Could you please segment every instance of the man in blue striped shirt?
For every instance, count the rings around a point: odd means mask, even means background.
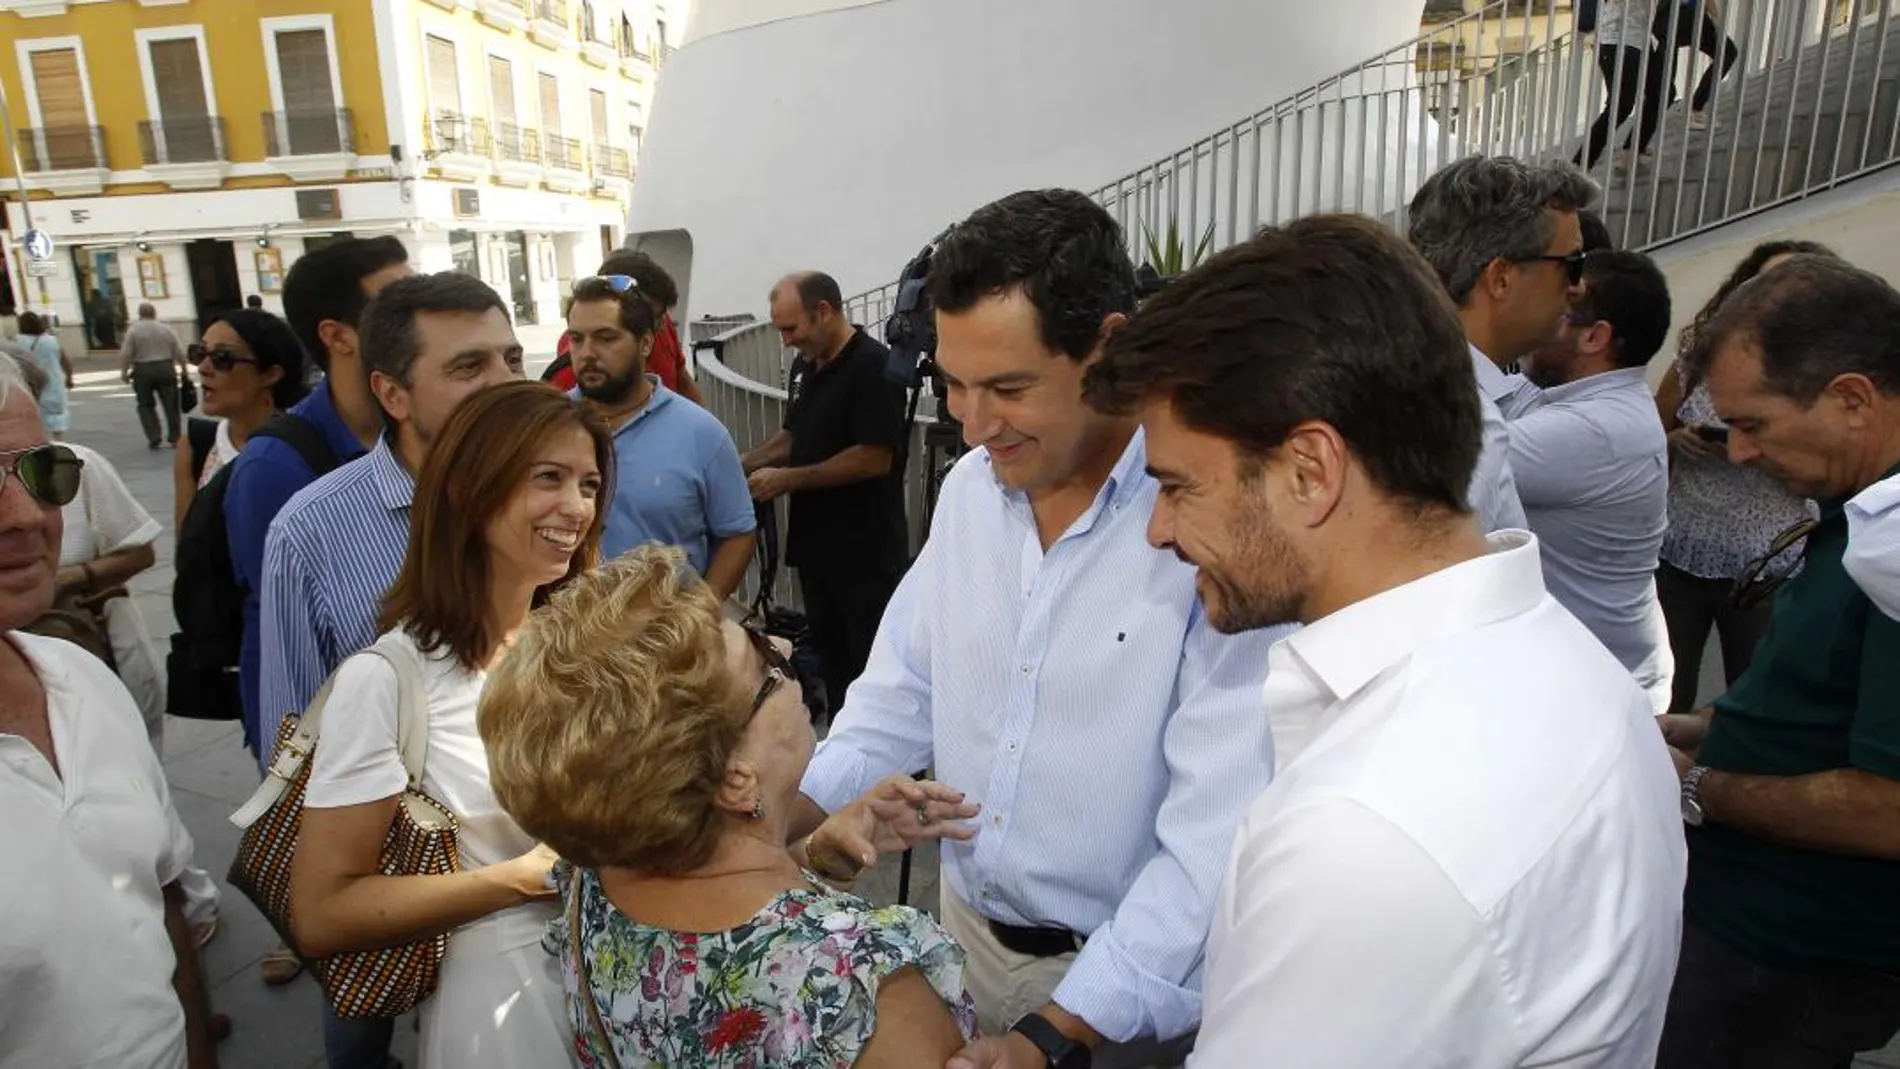
[[[943,836],[943,921],[970,955],[966,975],[988,1040],[969,1054],[985,1066],[1075,1065],[1092,1048],[1096,1066],[1178,1065],[1201,1015],[1200,976],[1206,934],[1239,814],[1271,777],[1271,732],[1259,712],[1270,633],[1223,637],[1207,626],[1192,567],[1147,545],[1144,528],[1157,494],[1133,420],[1095,414],[1082,401],[1082,377],[1135,304],[1135,280],[1118,225],[1096,204],[1076,192],[1020,192],[977,211],[937,248],[930,281],[950,402],[972,447],[944,482],[927,545],[887,607],[866,668],[809,768],[794,825],[814,864],[836,871],[842,858],[863,864],[876,842]],[[931,765],[966,804],[929,800],[892,775]]]
[[[362,315],[363,357],[369,383],[389,428],[369,453],[314,482],[292,497],[271,525],[265,548],[261,605],[260,709],[262,738],[274,739],[284,716],[301,711],[342,661],[374,642],[380,606],[406,555],[414,483],[434,436],[460,401],[483,387],[521,376],[522,351],[501,298],[477,278],[448,271],[389,283]],[[325,1009],[325,1046],[331,1069],[384,1069],[391,1023],[337,1019]]]

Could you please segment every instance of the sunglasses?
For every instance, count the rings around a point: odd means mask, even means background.
[[[1807,539],[1818,525],[1818,521],[1809,518],[1792,525],[1775,538],[1765,554],[1749,562],[1737,576],[1730,595],[1733,606],[1744,610],[1754,608],[1774,595],[1799,569],[1804,561],[1804,555],[1797,554],[1781,559],[1793,547]]]
[[[591,281],[598,280],[608,284],[616,295],[624,295],[629,289],[638,291],[639,285],[633,277],[622,274],[598,275],[579,280],[576,284],[576,289],[581,284]]]
[[[1511,262],[1522,263],[1551,262],[1563,265],[1568,286],[1576,286],[1582,283],[1588,258],[1586,252],[1580,250],[1571,254],[1565,255],[1550,254],[1513,258]]]
[[[192,344],[187,351],[188,361],[194,365],[202,364],[208,360],[213,368],[220,373],[227,373],[240,364],[257,364],[254,358],[242,355],[235,349],[227,346],[207,347],[201,344]]]
[[[49,444],[10,453],[0,453],[0,457],[11,457],[10,461],[0,463],[0,492],[9,476],[16,479],[32,498],[45,506],[63,507],[73,501],[79,492],[84,462],[73,452],[64,446]]]
[[[748,720],[755,716],[774,693],[788,681],[796,681],[803,691],[813,685],[800,670],[799,665],[786,655],[768,635],[752,627],[742,625],[749,642],[760,655],[767,668],[749,708]]]

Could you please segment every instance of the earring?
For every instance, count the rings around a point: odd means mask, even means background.
[[[751,816],[753,820],[762,820],[765,814],[762,795],[757,798],[751,812]]]

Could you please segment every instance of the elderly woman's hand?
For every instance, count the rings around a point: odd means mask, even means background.
[[[528,852],[494,867],[502,881],[525,902],[551,898],[557,893],[552,874],[553,867],[560,861],[559,854],[544,844],[540,844]]]
[[[961,822],[978,817],[982,807],[965,801],[963,793],[936,781],[919,781],[903,774],[887,778],[830,817],[807,840],[808,859],[818,874],[840,879],[855,878],[856,872],[873,865],[879,855],[898,852],[927,841],[939,839],[966,841],[974,837],[976,829]],[[840,871],[845,862],[856,868],[848,877]]]

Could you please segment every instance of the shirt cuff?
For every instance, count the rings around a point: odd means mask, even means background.
[[[1199,1025],[1201,1012],[1200,967],[1189,978],[1194,987],[1180,987],[1141,968],[1117,942],[1111,926],[1105,926],[1089,939],[1053,993],[1051,1001],[1079,1017],[1109,1040],[1119,1043],[1149,1036],[1164,1042],[1186,1034]]]
[[[808,766],[800,786],[800,792],[829,814],[835,813],[862,795],[871,785],[865,782],[865,761],[863,755],[845,746],[829,740],[820,743]]]

